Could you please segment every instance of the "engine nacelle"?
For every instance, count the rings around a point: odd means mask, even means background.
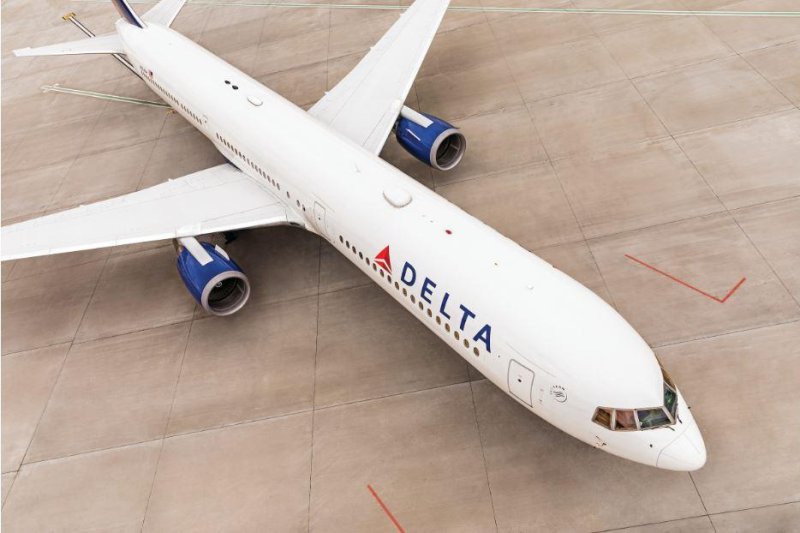
[[[407,107],[403,107],[395,129],[395,133],[397,140],[402,147],[417,159],[439,170],[450,170],[459,164],[466,150],[466,138],[459,130],[450,124],[432,115],[419,113]]]
[[[250,285],[247,277],[236,263],[230,259],[223,249],[206,242],[200,242],[193,238],[180,239],[180,246],[178,250],[177,269],[186,287],[197,302],[209,313],[220,316],[233,314],[244,306],[250,296]]]

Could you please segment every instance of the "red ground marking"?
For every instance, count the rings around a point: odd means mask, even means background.
[[[655,267],[625,253],[625,257],[684,286],[702,295],[719,303],[725,303],[741,286],[746,280],[744,277],[721,299],[706,292]]]
[[[405,533],[405,531],[391,512],[381,499],[373,488],[368,483],[367,487],[370,492],[380,506],[395,526],[400,533]]]

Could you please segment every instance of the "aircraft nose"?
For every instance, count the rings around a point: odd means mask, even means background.
[[[656,467],[678,471],[692,471],[697,470],[705,464],[707,456],[704,441],[696,424],[692,424],[684,433],[662,450],[657,460]]]

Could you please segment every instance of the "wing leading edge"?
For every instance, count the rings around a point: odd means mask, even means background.
[[[416,0],[352,71],[310,109],[309,113],[375,154],[380,152],[392,129],[449,4],[449,0]]]
[[[2,228],[0,236],[0,257],[3,261],[31,257],[205,234],[246,228],[289,224],[290,216],[283,203],[243,173],[229,164],[223,164],[126,195],[8,226]]]

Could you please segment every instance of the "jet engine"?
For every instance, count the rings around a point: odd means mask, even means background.
[[[458,129],[443,120],[432,115],[420,113],[404,106],[395,127],[395,133],[397,140],[402,147],[417,159],[438,170],[450,170],[459,164],[466,150],[466,138]]]
[[[193,238],[180,238],[177,244],[177,268],[181,278],[194,299],[208,312],[214,315],[223,316],[233,314],[244,306],[250,296],[250,285],[247,277],[240,268],[221,247],[205,242],[200,242]]]

